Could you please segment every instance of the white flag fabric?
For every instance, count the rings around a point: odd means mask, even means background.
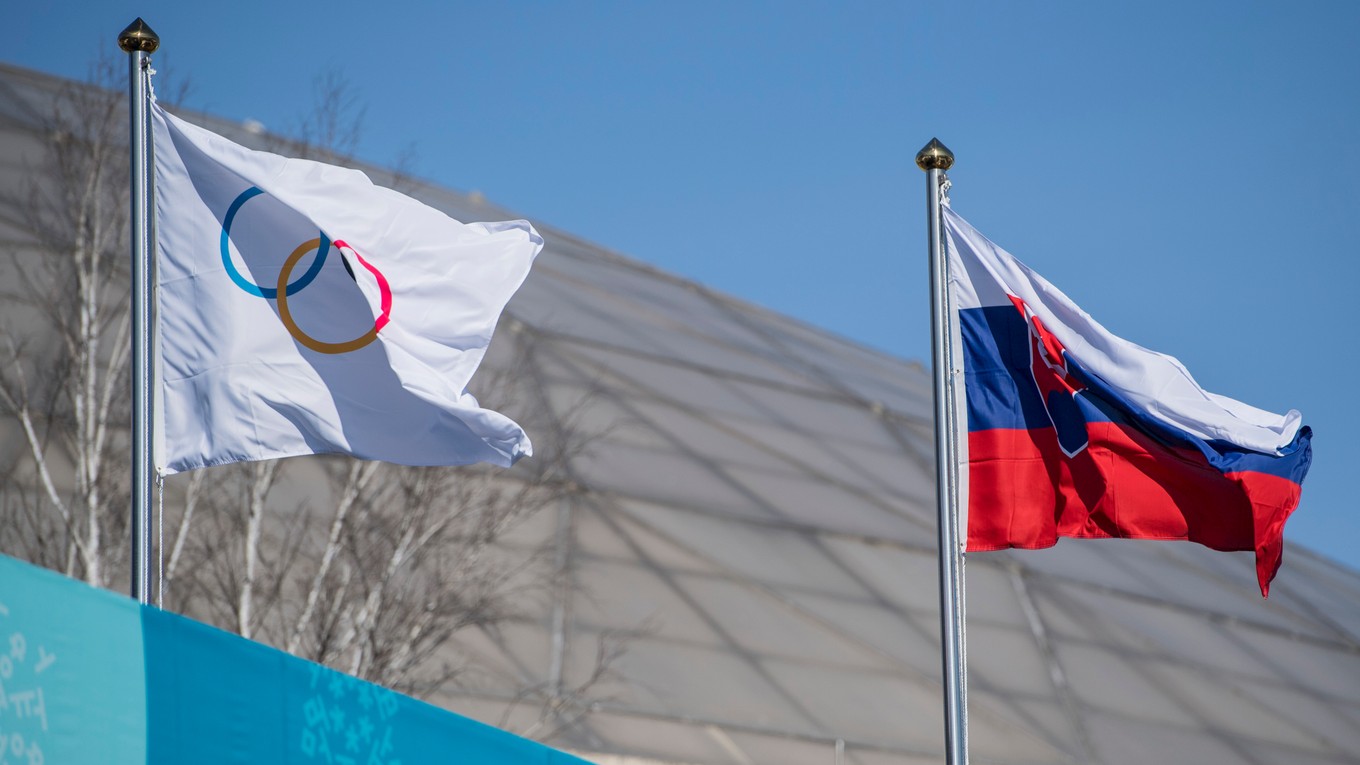
[[[501,311],[526,277],[544,241],[527,221],[463,224],[403,194],[374,185],[362,172],[248,149],[153,106],[161,422],[156,434],[156,466],[165,474],[229,462],[335,452],[407,465],[510,464],[533,451],[526,433],[508,417],[481,407],[465,389],[484,356]]]
[[[943,209],[950,261],[953,308],[957,311],[996,306],[1013,311],[1016,297],[1032,310],[1063,346],[1066,353],[1150,416],[1205,441],[1220,441],[1254,451],[1277,455],[1284,454],[1302,426],[1302,416],[1296,409],[1279,415],[1203,389],[1175,357],[1149,350],[1109,332],[1053,285],[986,238],[950,208]]]

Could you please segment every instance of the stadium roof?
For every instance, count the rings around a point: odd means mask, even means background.
[[[437,704],[498,723],[523,683],[572,682],[591,669],[601,635],[628,635],[605,696],[558,744],[594,757],[714,765],[773,763],[900,765],[940,761],[942,738],[930,380],[920,363],[894,358],[647,266],[535,220],[548,244],[496,337],[498,357],[513,343],[534,342],[532,376],[558,410],[581,406],[576,425],[593,436],[588,447],[568,460],[577,491],[518,530],[515,540],[527,550],[547,543],[571,584],[533,618],[463,644],[488,669],[470,684],[434,696]],[[1360,573],[1290,544],[1269,601],[1259,598],[1251,553],[1227,554],[1184,543],[1066,541],[1048,551],[975,554],[967,562],[969,698],[974,763],[1349,763],[1360,753]],[[12,150],[34,125],[26,116],[53,93],[59,80],[0,65],[0,172],[12,179],[19,166]],[[414,195],[462,220],[517,217],[474,196],[424,185]],[[190,116],[237,141],[259,142],[244,126]]]

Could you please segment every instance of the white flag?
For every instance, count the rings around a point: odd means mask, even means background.
[[[247,149],[179,119],[153,104],[162,424],[156,436],[157,467],[169,473],[229,462],[335,452],[408,465],[450,465],[486,462],[507,466],[532,451],[525,432],[506,416],[481,408],[465,388],[483,357],[502,309],[525,278],[544,242],[527,221],[464,224],[395,191],[376,186],[359,171]]]

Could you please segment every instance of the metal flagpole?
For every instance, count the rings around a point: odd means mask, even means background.
[[[929,249],[932,322],[932,361],[934,373],[934,396],[939,559],[946,764],[966,765],[968,761],[966,655],[962,556],[958,524],[959,508],[957,444],[956,439],[955,378],[951,348],[952,320],[948,296],[948,264],[944,252],[941,201],[944,172],[952,166],[955,156],[937,139],[933,139],[917,154],[916,163],[927,172]]]
[[[131,594],[142,604],[150,603],[152,516],[151,488],[152,484],[152,350],[151,257],[152,171],[150,159],[149,115],[150,97],[150,56],[159,46],[159,36],[139,17],[120,34],[118,40],[120,48],[129,54],[131,201],[132,359]]]

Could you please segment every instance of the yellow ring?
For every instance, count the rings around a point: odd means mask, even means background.
[[[287,285],[291,271],[304,254],[320,248],[320,238],[314,238],[303,243],[290,254],[283,266],[279,276],[277,298],[277,303],[280,320],[296,340],[308,348],[319,353],[338,354],[357,350],[369,344],[378,337],[378,329],[376,322],[373,329],[353,340],[337,343],[322,342],[311,337],[301,330],[293,319],[287,305]]]

